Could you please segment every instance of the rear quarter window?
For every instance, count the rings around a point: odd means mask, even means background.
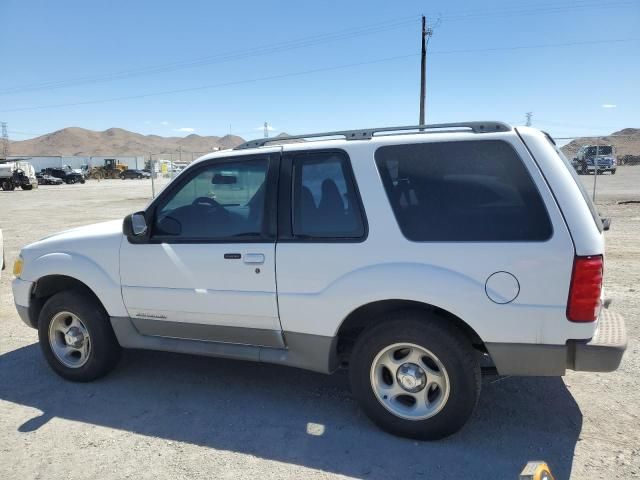
[[[507,142],[495,140],[445,142],[383,146],[376,151],[375,158],[388,198],[401,231],[408,240],[417,241],[485,242],[545,241],[552,236],[552,226],[542,198],[516,151]]]

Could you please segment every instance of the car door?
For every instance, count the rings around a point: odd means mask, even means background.
[[[123,298],[132,321],[141,334],[208,341],[279,347],[283,345],[276,298],[275,255],[276,190],[280,153],[271,149],[265,154],[219,158],[208,160],[190,168],[177,178],[145,212],[149,233],[144,243],[132,243],[124,238],[121,250],[120,265]]]

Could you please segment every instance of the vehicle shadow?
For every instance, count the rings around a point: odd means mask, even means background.
[[[573,454],[582,426],[582,414],[561,378],[513,378],[485,377],[479,406],[470,423],[458,434],[439,442],[418,442],[394,437],[379,430],[364,417],[352,399],[344,372],[329,376],[284,367],[154,352],[128,351],[116,371],[103,380],[87,384],[76,384],[62,380],[50,370],[43,360],[37,343],[0,355],[0,399],[42,410],[42,414],[14,427],[20,432],[30,432],[38,429],[54,416],[151,436],[246,454],[354,477],[376,479],[399,478],[515,478],[528,460],[542,459],[548,462],[557,478],[569,478],[571,471]]]

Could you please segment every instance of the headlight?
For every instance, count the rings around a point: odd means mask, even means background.
[[[15,261],[14,264],[13,269],[13,273],[15,277],[19,278],[22,273],[24,264],[24,262],[23,258],[19,256]]]

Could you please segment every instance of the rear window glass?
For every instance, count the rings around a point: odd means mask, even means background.
[[[589,156],[602,155],[612,155],[613,151],[612,146],[590,146],[585,148],[585,155]]]
[[[492,140],[477,141],[447,142],[384,146],[376,151],[375,158],[387,195],[400,228],[405,237],[413,241],[445,241],[468,242],[495,241],[545,241],[552,235],[552,227],[544,204],[535,185],[514,149],[507,142]]]
[[[587,191],[572,165],[561,150],[557,146],[549,135],[545,133],[547,139],[557,153],[565,167],[570,173],[574,181],[578,187],[584,200],[588,207],[598,230],[601,232],[603,231],[603,225],[598,212]]]

